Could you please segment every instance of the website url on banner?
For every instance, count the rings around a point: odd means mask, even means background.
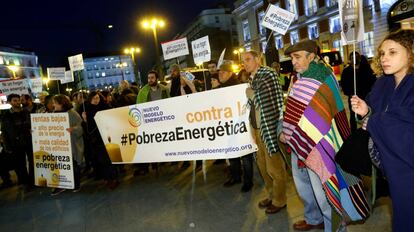
[[[213,149],[209,148],[194,150],[187,151],[171,152],[167,152],[166,151],[165,156],[183,156],[192,155],[209,154],[226,153],[224,154],[237,152],[240,151],[253,149],[251,144],[247,144],[247,145],[238,146],[234,147],[219,148],[215,148]]]

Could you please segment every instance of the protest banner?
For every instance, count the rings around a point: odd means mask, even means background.
[[[364,22],[362,2],[357,0],[339,0],[338,3],[340,20],[342,29],[341,33],[341,37],[343,45],[351,44],[355,42],[360,42],[364,40],[364,35],[365,31]]]
[[[285,35],[290,25],[294,19],[295,18],[295,14],[279,7],[269,4],[269,6],[261,23],[261,25],[280,34]]]
[[[208,36],[204,36],[204,37],[198,39],[191,42],[192,46],[193,57],[195,65],[196,64],[201,64],[205,62],[207,62],[211,60],[211,53],[209,41],[209,37]]]
[[[68,57],[69,64],[70,68],[70,70],[75,71],[79,71],[84,69],[84,65],[83,58],[82,54],[78,54],[78,55]]]
[[[161,44],[163,52],[164,60],[167,60],[186,55],[190,54],[189,53],[189,51],[187,42],[187,38],[186,37],[184,38],[175,40],[167,42],[165,42]]]
[[[0,83],[0,93],[1,93],[7,96],[8,95],[12,93],[20,95],[25,94],[29,94],[28,88],[28,84],[26,79],[18,79],[20,80],[16,80],[2,81]]]
[[[47,68],[48,79],[49,78],[51,80],[61,80],[65,79],[65,67],[57,67],[53,68]]]
[[[70,70],[66,71],[65,70],[65,75],[64,79],[59,80],[61,81],[61,84],[64,84],[69,83],[74,81],[73,72]]]
[[[95,119],[109,155],[113,163],[135,163],[164,162],[192,160],[225,159],[239,157],[256,151],[257,147],[253,138],[248,119],[247,100],[245,93],[248,84],[242,84],[234,86],[203,92],[118,108],[109,110],[101,111],[96,114]]]
[[[28,86],[31,90],[32,93],[38,93],[42,92],[43,83],[41,78],[31,78],[33,79],[28,79]]]
[[[71,141],[70,133],[65,129],[69,128],[69,118],[68,113],[45,113],[41,114],[31,114],[32,143],[33,145],[34,169],[35,177],[35,185],[45,187],[73,189],[74,187],[74,182],[72,156]]]

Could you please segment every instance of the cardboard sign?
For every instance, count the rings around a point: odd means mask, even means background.
[[[181,38],[183,39],[173,40],[175,41],[166,42],[161,44],[163,52],[164,60],[166,60],[182,56],[190,54],[189,53],[189,51],[187,42],[187,38]]]
[[[50,80],[64,80],[65,78],[65,67],[57,67],[53,68],[47,68],[47,70],[48,76]]]
[[[83,58],[82,54],[79,54],[74,56],[68,57],[68,58],[70,69],[73,71],[79,71],[84,69],[84,65]]]
[[[60,80],[62,85],[63,84],[69,83],[74,81],[73,73],[70,69],[69,71],[66,71],[65,74],[65,78]]]
[[[30,88],[32,93],[38,93],[42,92],[43,87],[43,83],[41,78],[35,78],[28,80],[29,82],[29,88]]]
[[[191,42],[192,46],[193,57],[195,65],[196,64],[201,64],[205,62],[207,62],[211,60],[211,53],[209,41],[209,37],[207,36],[205,36],[201,38],[193,41]]]
[[[16,94],[20,95],[25,94],[29,94],[27,79],[20,79],[19,80],[15,80],[3,81],[0,82],[0,93],[1,93],[7,96],[8,95],[13,93]]]
[[[69,118],[68,113],[44,113],[40,114],[30,114],[31,118],[33,153],[34,162],[35,182],[35,186],[74,189],[74,183],[71,141],[70,133],[65,129],[69,128]]]
[[[269,4],[269,6],[261,23],[261,25],[280,34],[285,35],[290,25],[294,19],[295,18],[295,14],[293,14],[293,13],[276,6]]]
[[[341,32],[341,37],[343,45],[350,44],[356,42],[360,42],[364,40],[364,35],[365,31],[363,17],[363,11],[362,2],[358,0],[339,0],[338,2],[340,19],[342,31]]]

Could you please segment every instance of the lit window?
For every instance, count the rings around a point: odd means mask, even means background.
[[[95,76],[98,77],[100,76],[100,73],[98,72],[96,72]]]
[[[341,44],[341,40],[334,40],[333,43],[333,48],[340,51],[342,57],[344,57],[343,45],[342,47]]]
[[[243,37],[245,42],[248,41],[250,41],[251,37],[250,35],[250,31],[249,24],[247,19],[246,19],[242,21],[243,33]]]
[[[299,42],[299,35],[297,30],[293,31],[291,31],[290,34],[290,41],[292,45],[298,42]]]
[[[282,49],[284,45],[283,42],[283,37],[281,36],[275,36],[275,44],[277,49]]]
[[[106,76],[106,73],[104,72],[102,72],[101,76],[104,77]]]
[[[326,6],[329,7],[337,6],[338,2],[338,0],[326,0]]]
[[[304,0],[306,15],[309,16],[310,16],[316,13],[318,8],[317,9],[317,5],[316,0]]]
[[[317,39],[319,36],[319,31],[317,23],[313,23],[315,24],[310,24],[308,27],[308,35],[310,40]]]
[[[297,20],[298,18],[298,13],[296,0],[286,0],[286,2],[287,10],[295,14],[295,18],[293,19]]]
[[[370,58],[374,56],[375,49],[374,44],[374,40],[373,31],[369,31],[371,32],[364,33],[364,40],[362,45],[363,47],[363,53],[366,57]]]
[[[265,37],[266,35],[266,28],[261,25],[263,24],[261,24],[265,15],[265,13],[266,12],[262,11],[258,13],[258,19],[259,29],[260,35]]]
[[[341,27],[339,15],[329,18],[329,21],[330,33],[336,33],[341,31]]]

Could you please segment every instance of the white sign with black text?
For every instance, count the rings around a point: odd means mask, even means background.
[[[269,6],[261,23],[261,25],[280,34],[285,35],[290,25],[294,19],[295,18],[295,14],[293,14],[293,13],[276,6],[269,4]]]
[[[78,55],[68,57],[69,65],[71,70],[74,71],[79,71],[84,69],[84,65],[83,58],[82,54],[78,54]]]
[[[65,67],[57,67],[53,68],[47,68],[47,70],[48,76],[50,80],[61,80],[65,79]]]
[[[175,40],[168,42],[163,43],[161,44],[163,52],[164,60],[167,60],[186,55],[190,54],[189,53],[189,51],[187,42],[187,38],[186,37],[184,38]]]
[[[193,57],[195,65],[196,64],[201,64],[205,62],[207,62],[211,60],[211,51],[209,42],[209,38],[208,36],[204,36],[204,37],[198,39],[191,42],[192,46]]]

